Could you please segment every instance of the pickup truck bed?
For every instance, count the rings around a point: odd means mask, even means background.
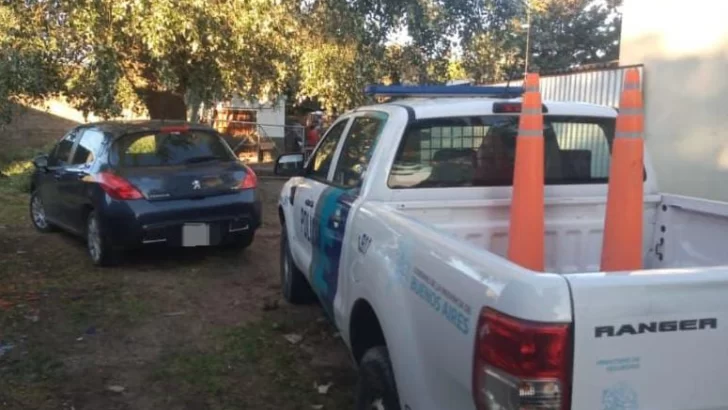
[[[375,238],[391,238],[376,245],[389,265],[378,265],[377,270],[388,273],[371,286],[375,289],[405,288],[405,297],[393,299],[388,291],[376,296],[374,303],[384,312],[407,311],[407,323],[383,313],[385,325],[400,329],[391,335],[404,338],[390,345],[393,360],[402,360],[409,376],[396,379],[415,395],[422,383],[432,387],[432,396],[456,404],[449,408],[470,408],[471,371],[478,309],[485,305],[514,316],[540,322],[574,323],[572,409],[728,409],[728,390],[716,388],[715,379],[728,362],[728,328],[718,325],[727,322],[726,299],[728,289],[728,255],[724,245],[728,228],[728,204],[686,197],[659,194],[645,197],[645,270],[607,274],[598,272],[605,204],[604,197],[546,200],[546,264],[548,273],[527,272],[505,260],[508,227],[508,203],[506,199],[396,202],[364,204],[353,225],[362,227]],[[612,390],[617,395],[639,394],[639,407],[599,407]],[[445,302],[458,307],[451,317],[438,317]],[[432,335],[413,344],[405,340],[411,335]],[[679,397],[664,393],[671,390],[684,392]],[[413,363],[424,365],[418,372],[411,369]],[[428,308],[415,308],[423,302]],[[621,396],[614,400],[632,400]],[[699,402],[711,406],[693,406]]]
[[[645,196],[644,204],[644,260],[646,269],[719,266],[728,264],[728,252],[723,241],[728,240],[728,204],[695,198],[665,194]],[[545,211],[546,219],[546,271],[567,274],[599,271],[606,198],[597,196],[578,198],[547,198]],[[504,257],[507,251],[510,200],[505,199],[484,200],[414,201],[389,204],[396,212],[451,235],[465,242]]]

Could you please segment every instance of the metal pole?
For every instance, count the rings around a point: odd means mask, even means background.
[[[531,17],[530,4],[530,0],[526,0],[527,22],[526,44],[525,55],[525,62],[524,73],[527,74],[528,72],[528,68],[530,52],[529,47],[530,49],[530,39]]]

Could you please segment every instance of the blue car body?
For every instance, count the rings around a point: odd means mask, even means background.
[[[106,244],[115,251],[154,244],[166,244],[170,246],[187,246],[184,234],[186,227],[203,227],[208,232],[203,244],[211,246],[239,241],[248,246],[261,223],[261,204],[256,187],[257,181],[252,170],[238,160],[219,134],[205,125],[163,121],[144,121],[140,122],[103,122],[76,127],[60,140],[49,155],[36,158],[32,184],[31,216],[36,227],[40,229],[34,213],[33,201],[39,201],[47,224],[82,236],[89,235],[89,215],[93,212]]]

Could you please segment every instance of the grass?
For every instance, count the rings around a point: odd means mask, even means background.
[[[136,296],[123,291],[119,287],[95,292],[92,296],[74,300],[69,300],[64,307],[72,323],[80,330],[84,329],[88,326],[110,326],[119,327],[123,325],[132,325],[139,322],[152,311],[147,301]]]
[[[34,151],[0,156],[0,193],[0,340],[14,348],[0,357],[0,409],[90,409],[153,408],[228,410],[237,409],[310,409],[312,405],[323,405],[325,409],[351,408],[353,373],[348,367],[312,365],[312,358],[336,360],[326,354],[338,349],[345,354],[340,340],[332,337],[333,330],[328,323],[318,322],[319,310],[293,308],[283,304],[275,311],[262,311],[263,300],[278,297],[277,242],[266,235],[249,250],[241,254],[196,252],[174,253],[168,260],[136,261],[110,269],[96,268],[87,259],[82,241],[63,234],[38,234],[32,227],[28,213],[28,185]],[[336,382],[325,396],[317,392],[314,383]],[[295,332],[305,336],[303,341],[293,346],[283,335]],[[110,384],[122,384],[128,389],[123,395],[106,391]],[[262,185],[275,197],[280,185]],[[275,221],[274,207],[268,214]]]
[[[29,182],[33,168],[28,152],[0,158],[0,170],[5,176],[0,178],[0,258],[3,262],[0,273],[0,341],[13,346],[12,350],[5,351],[0,360],[0,408],[59,408],[52,398],[67,381],[68,371],[62,359],[75,347],[76,339],[91,329],[112,329],[118,332],[142,322],[153,311],[146,299],[124,287],[122,279],[91,267],[87,261],[79,259],[75,252],[79,246],[74,239],[62,234],[40,235],[32,229],[28,214]]]
[[[0,194],[17,192],[29,193],[30,189],[30,177],[34,168],[31,160],[40,153],[46,153],[50,151],[52,144],[40,149],[33,149],[29,148],[0,154],[0,173],[6,177],[0,177]]]
[[[277,323],[271,323],[270,319],[264,319],[247,325],[221,331],[215,335],[212,348],[205,350],[183,350],[170,354],[162,361],[155,375],[156,381],[177,386],[181,401],[188,401],[196,397],[207,397],[203,406],[212,409],[276,408],[309,408],[316,405],[322,405],[327,409],[351,408],[351,391],[338,389],[334,385],[326,395],[319,394],[315,386],[331,380],[323,380],[321,373],[311,368],[308,357],[296,346],[291,345],[283,336],[283,328]],[[241,393],[243,391],[253,391],[257,394],[252,397]],[[240,384],[241,380],[247,385],[243,388]]]
[[[66,375],[63,365],[54,354],[40,349],[27,350],[22,357],[15,356],[0,363],[0,386],[4,386],[0,390],[0,407],[25,409],[36,408],[42,408],[48,397],[52,395],[53,391],[58,384],[62,383]]]

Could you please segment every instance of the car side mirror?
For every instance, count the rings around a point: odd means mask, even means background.
[[[33,159],[32,162],[36,169],[43,170],[47,170],[48,164],[48,156],[45,154],[40,154]]]
[[[304,164],[304,155],[300,153],[281,154],[276,160],[274,170],[274,174],[280,176],[299,176],[303,174]]]

